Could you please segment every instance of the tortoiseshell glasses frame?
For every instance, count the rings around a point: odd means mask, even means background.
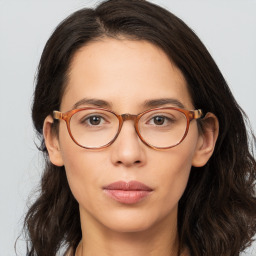
[[[133,120],[135,129],[138,136],[143,143],[149,147],[156,150],[164,150],[169,149],[178,145],[184,140],[188,133],[190,122],[195,119],[199,119],[203,117],[203,113],[201,109],[195,110],[189,110],[173,107],[166,107],[156,108],[150,109],[136,115],[130,114],[122,114],[120,115],[108,109],[100,108],[88,107],[83,108],[74,109],[67,112],[63,113],[59,111],[53,111],[53,115],[54,119],[63,120],[66,122],[67,129],[70,136],[73,141],[79,146],[86,149],[93,150],[97,150],[105,148],[111,145],[115,141],[119,134],[122,128],[124,121],[129,120]],[[84,110],[93,111],[93,110],[98,111],[105,111],[109,113],[114,115],[119,121],[119,125],[117,131],[115,135],[109,142],[104,145],[97,147],[89,147],[82,145],[76,140],[72,134],[71,129],[70,123],[72,116],[79,112]],[[174,110],[178,111],[184,115],[186,119],[186,128],[182,137],[178,142],[173,145],[166,147],[159,147],[149,144],[141,135],[139,128],[139,121],[145,114],[156,111],[162,111],[164,110]]]

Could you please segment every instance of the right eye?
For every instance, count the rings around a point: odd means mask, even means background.
[[[88,121],[90,125],[99,125],[101,123],[102,119],[102,117],[98,116],[92,116],[88,118]]]
[[[106,124],[106,120],[101,116],[97,115],[92,115],[84,117],[81,121],[81,123],[89,126],[99,126],[104,124],[105,122]]]

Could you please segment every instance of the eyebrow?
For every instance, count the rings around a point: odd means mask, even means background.
[[[90,105],[96,107],[104,108],[108,108],[110,109],[112,105],[112,104],[104,100],[91,98],[90,99],[88,98],[84,98],[80,100],[74,104],[73,109],[75,109],[83,105]]]
[[[152,108],[159,107],[170,104],[180,108],[185,109],[185,107],[179,100],[172,98],[159,98],[161,99],[156,99],[148,100],[144,101],[143,106],[143,107],[148,108]],[[90,105],[95,107],[106,108],[111,109],[112,105],[110,102],[104,100],[92,98],[83,98],[76,103],[74,104],[73,109],[75,109],[83,105]]]
[[[169,104],[173,105],[179,108],[185,109],[185,107],[179,100],[172,98],[161,98],[159,99],[147,100],[144,102],[144,106],[147,108],[161,107],[162,106]]]

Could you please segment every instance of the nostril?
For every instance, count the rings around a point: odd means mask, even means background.
[[[134,160],[133,164],[141,164],[141,161],[139,160],[135,161]],[[123,164],[123,161],[120,161],[120,160],[116,162],[118,165]]]

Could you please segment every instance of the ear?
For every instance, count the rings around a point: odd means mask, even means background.
[[[52,125],[54,121],[52,117],[51,115],[47,116],[44,122],[43,129],[43,133],[45,141],[45,143],[49,156],[51,163],[57,166],[63,166],[63,161],[59,143],[58,136],[55,131],[53,131]]]
[[[195,154],[192,161],[192,165],[195,167],[201,167],[205,165],[208,161],[213,153],[218,136],[219,132],[219,123],[217,117],[212,113],[207,113],[205,117],[203,118],[202,123],[202,127],[199,136],[199,138]]]

